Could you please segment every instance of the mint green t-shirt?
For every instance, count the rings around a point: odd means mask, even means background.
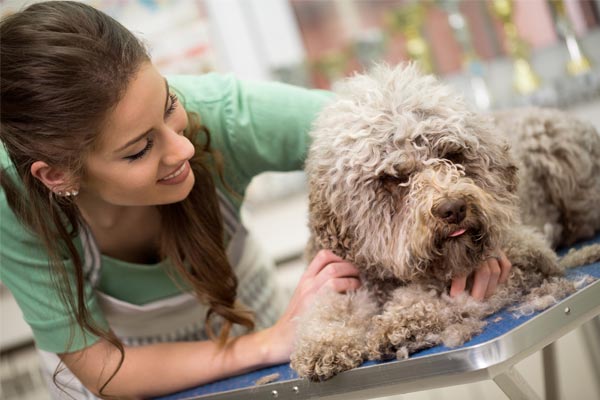
[[[196,76],[173,76],[168,78],[169,84],[180,96],[180,100],[187,110],[196,112],[211,134],[211,146],[222,154],[224,165],[224,179],[242,196],[253,177],[264,171],[289,171],[302,169],[309,142],[308,132],[316,115],[330,97],[328,92],[306,89],[274,82],[267,83],[240,81],[230,75],[210,74]],[[36,344],[40,349],[56,353],[78,350],[95,342],[97,338],[83,335],[80,329],[74,329],[75,336],[71,346],[67,346],[72,322],[54,287],[46,252],[40,240],[18,221],[7,203],[4,192],[0,190],[0,279],[11,291],[33,333]],[[164,261],[155,265],[135,264],[103,256],[98,289],[116,298],[134,304],[141,305],[177,294],[181,291],[166,274]],[[93,288],[88,285],[85,289],[86,302],[92,318],[103,328],[108,326],[97,303]],[[0,164],[13,170],[4,148],[0,145]],[[241,199],[222,190],[239,212]],[[74,245],[82,252],[81,241],[77,238]],[[66,261],[68,272],[73,274],[71,261]]]

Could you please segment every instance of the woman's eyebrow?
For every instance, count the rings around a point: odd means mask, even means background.
[[[145,132],[140,135],[129,141],[118,149],[113,152],[116,153],[120,152],[130,146],[140,141],[146,137],[152,130],[152,127],[151,129]]]
[[[152,128],[147,131],[139,135],[132,139],[116,150],[115,149],[114,153],[117,153],[123,150],[133,144],[138,142],[146,137],[152,130]],[[170,91],[170,89],[168,83],[168,81],[164,78],[163,78],[165,85],[166,90],[165,109],[165,114],[169,107]]]

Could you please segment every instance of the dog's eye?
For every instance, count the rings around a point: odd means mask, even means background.
[[[444,155],[443,158],[453,163],[454,164],[460,164],[464,162],[464,158],[461,152],[449,152]]]
[[[379,177],[379,180],[384,187],[388,189],[391,189],[396,188],[401,185],[408,183],[409,179],[408,175],[397,175],[399,176],[389,175],[386,174]]]

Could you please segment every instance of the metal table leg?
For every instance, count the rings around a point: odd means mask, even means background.
[[[597,316],[581,326],[581,331],[587,355],[589,359],[592,370],[596,377],[595,381],[600,393],[600,316]]]
[[[507,371],[500,374],[494,377],[493,380],[508,397],[512,400],[540,400],[539,396],[514,367],[510,367]]]
[[[557,400],[560,398],[559,394],[559,385],[558,364],[556,358],[556,347],[555,343],[551,343],[542,349],[542,364],[544,376],[545,398],[547,400]]]

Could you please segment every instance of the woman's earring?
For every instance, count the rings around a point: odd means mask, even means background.
[[[68,190],[64,191],[60,190],[52,190],[51,192],[60,197],[74,197],[78,195],[79,193],[80,192],[76,189],[72,190]]]

